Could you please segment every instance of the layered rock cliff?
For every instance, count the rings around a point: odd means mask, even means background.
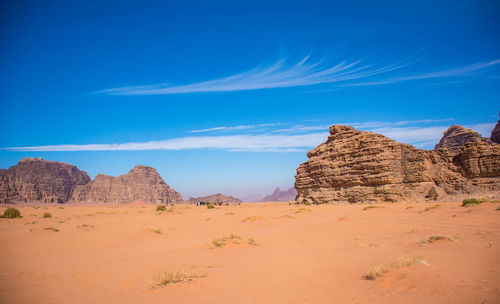
[[[141,165],[136,165],[129,173],[116,177],[100,174],[91,182],[85,185],[76,187],[73,192],[72,200],[77,201],[115,203],[127,203],[135,201],[148,202],[157,204],[176,203],[182,202],[183,200],[180,194],[168,185],[164,181],[154,168]]]
[[[12,202],[17,201],[26,202],[33,201],[61,203],[69,200],[75,188],[80,185],[84,185],[91,181],[86,172],[79,170],[76,166],[64,163],[53,161],[49,161],[39,158],[23,158],[18,164],[11,167],[8,170],[0,169],[0,202]]]
[[[186,202],[191,203],[196,203],[201,202],[214,203],[218,202],[235,204],[243,202],[241,200],[232,196],[227,196],[223,194],[219,193],[215,194],[201,197],[192,197]]]
[[[452,153],[459,153],[462,146],[467,143],[490,143],[490,140],[482,137],[482,136],[473,130],[465,128],[459,125],[451,125],[445,132],[439,143],[435,147],[435,149],[446,148]]]
[[[296,197],[297,193],[297,191],[292,187],[287,190],[282,191],[279,187],[277,187],[272,194],[266,196],[260,201],[265,202],[279,202],[294,201]]]
[[[490,140],[496,143],[499,143],[500,145],[500,120],[499,120],[496,125],[492,131],[490,138]]]
[[[445,132],[446,140],[442,140],[440,147],[432,151],[418,149],[410,145],[400,143],[376,133],[360,131],[348,126],[336,125],[330,127],[330,135],[326,141],[308,153],[309,160],[298,166],[295,185],[298,192],[297,202],[309,201],[314,203],[341,202],[355,203],[359,202],[402,201],[415,201],[447,199],[479,193],[483,194],[498,195],[500,188],[500,146],[484,138],[471,140],[469,135],[465,135],[461,127],[453,126]],[[456,151],[458,141],[465,141]]]

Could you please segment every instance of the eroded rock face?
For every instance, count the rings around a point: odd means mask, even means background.
[[[167,185],[154,168],[141,165],[136,165],[129,173],[116,177],[100,174],[91,182],[86,185],[80,186],[73,191],[72,200],[77,201],[115,203],[127,203],[137,201],[159,204],[176,203],[184,201],[179,193]]]
[[[447,148],[451,153],[460,153],[460,147],[467,143],[478,143],[482,142],[485,143],[489,143],[491,140],[484,138],[479,134],[473,130],[465,128],[459,125],[453,125],[445,131],[439,143],[435,147],[435,149],[443,148]]]
[[[242,202],[241,200],[232,196],[227,196],[223,194],[219,193],[215,194],[201,197],[192,197],[186,202],[191,203],[197,203],[202,202],[213,203],[220,202],[224,203],[237,204]]]
[[[476,140],[462,145],[456,153],[454,144],[449,144],[453,150],[442,148],[431,151],[418,149],[410,145],[397,142],[382,135],[370,132],[359,131],[349,126],[335,125],[330,128],[330,135],[326,141],[308,153],[309,160],[298,166],[295,185],[299,195],[297,202],[309,201],[314,203],[345,202],[418,201],[433,199],[441,200],[466,194],[481,193],[496,194],[500,189],[500,146],[488,140]],[[456,134],[453,130],[462,130],[452,127],[450,134]],[[455,143],[451,140],[444,143]]]
[[[296,197],[297,193],[297,191],[293,187],[283,191],[278,187],[277,187],[271,195],[267,195],[260,201],[265,202],[279,202],[294,201]]]
[[[490,140],[496,143],[499,143],[500,145],[500,120],[499,120],[496,125],[492,131],[490,138]]]
[[[25,202],[34,201],[60,203],[65,202],[69,200],[75,188],[80,185],[84,185],[91,181],[86,172],[79,170],[76,166],[64,163],[53,161],[49,161],[39,158],[24,158],[16,165],[11,167],[7,170],[3,169],[0,170],[0,202],[17,201]]]

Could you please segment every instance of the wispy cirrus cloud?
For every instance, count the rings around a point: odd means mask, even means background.
[[[265,124],[217,127],[190,131],[196,133],[228,131],[236,132],[236,134],[224,135],[189,136],[155,141],[102,144],[54,145],[15,147],[0,148],[2,150],[32,152],[37,151],[41,152],[56,151],[116,151],[181,150],[209,149],[236,152],[304,152],[318,145],[327,139],[330,124],[303,126],[294,125],[287,128],[281,128],[287,123],[271,123]],[[358,122],[344,123],[352,126],[360,130],[376,132],[395,140],[413,145],[420,148],[431,149],[438,143],[444,132],[450,125],[442,123],[453,120],[449,119],[417,120],[412,120],[385,122]],[[463,126],[475,130],[483,136],[488,138],[495,125],[494,123],[481,123]],[[238,134],[241,130],[252,130],[252,134]],[[258,127],[267,127],[268,129],[258,129]],[[272,128],[280,126],[279,130]]]
[[[248,125],[228,126],[221,126],[204,129],[192,130],[188,131],[191,133],[200,133],[222,131],[236,131],[253,129],[260,128],[270,127],[280,125],[283,123],[266,123],[264,124]]]
[[[325,60],[313,61],[309,55],[293,63],[283,59],[269,65],[262,65],[244,72],[216,79],[179,85],[169,84],[159,84],[123,87],[107,89],[96,92],[97,94],[120,95],[156,95],[239,91],[308,86],[323,84],[331,84],[339,87],[384,85],[407,81],[427,79],[465,78],[473,76],[490,67],[500,64],[500,59],[443,69],[414,73],[406,72],[396,76],[390,76],[404,68],[415,65],[416,61],[410,61],[413,55],[399,62],[390,64],[368,63],[364,60],[342,60],[332,63]]]

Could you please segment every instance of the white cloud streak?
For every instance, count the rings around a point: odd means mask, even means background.
[[[314,147],[326,139],[328,133],[312,133],[301,135],[246,135],[214,136],[184,137],[160,141],[140,142],[113,144],[97,144],[75,145],[49,145],[43,146],[21,147],[3,148],[4,150],[19,151],[134,151],[157,150],[173,150],[196,149],[216,149],[232,151],[275,152],[289,152],[298,151],[307,148]]]
[[[278,132],[299,131],[307,131],[303,134],[277,134],[270,131],[263,134],[245,135],[208,136],[196,136],[175,138],[166,140],[143,142],[135,142],[111,144],[56,145],[17,147],[0,148],[2,150],[31,152],[74,151],[132,151],[165,150],[208,149],[235,152],[304,152],[327,140],[329,125],[323,126],[301,127],[294,127],[289,129],[273,130]],[[378,133],[400,142],[411,144],[421,148],[432,149],[439,141],[445,131],[450,126],[405,126],[412,123],[426,123],[448,121],[452,119],[443,119],[441,120],[424,120],[389,122],[376,122],[358,123],[357,129]],[[485,137],[489,137],[495,125],[494,123],[480,123],[482,124],[467,125],[463,127],[473,129]],[[211,129],[228,128],[234,127],[218,127]],[[209,129],[195,131],[209,132]],[[277,124],[261,124],[265,125],[279,125]]]
[[[280,125],[283,123],[269,123],[265,124],[248,125],[230,126],[222,126],[204,129],[195,130],[191,130],[188,132],[193,133],[202,133],[206,132],[225,131],[235,131],[252,129],[269,127],[274,126]]]
[[[381,66],[374,64],[365,64],[362,60],[342,61],[335,64],[329,64],[322,61],[311,62],[309,55],[290,66],[284,59],[267,66],[260,66],[248,71],[221,78],[205,81],[181,85],[163,84],[123,87],[107,89],[96,92],[97,94],[120,95],[155,95],[238,91],[306,86],[338,83],[339,87],[384,85],[407,81],[427,79],[469,77],[485,69],[500,63],[500,59],[430,72],[423,72],[418,74],[372,79],[401,69],[413,64],[404,60],[399,63]]]

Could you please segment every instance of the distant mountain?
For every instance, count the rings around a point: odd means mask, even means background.
[[[285,191],[281,191],[279,187],[277,187],[271,195],[268,195],[264,197],[261,201],[263,202],[278,201],[282,202],[287,201],[294,201],[297,194],[297,191],[292,187]]]
[[[204,202],[211,203],[221,202],[224,203],[239,203],[243,202],[239,199],[232,196],[227,196],[220,193],[215,194],[202,197],[192,197],[188,200],[185,202],[192,203]]]
[[[241,199],[245,202],[260,202],[263,197],[262,196],[262,195],[255,194],[251,194],[249,195],[244,197]]]

